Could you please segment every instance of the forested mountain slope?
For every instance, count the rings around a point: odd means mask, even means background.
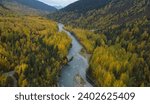
[[[106,5],[101,7],[100,5],[99,8],[95,7],[96,9],[93,10],[89,9],[89,10],[85,12],[81,12],[79,11],[77,12],[71,9],[73,8],[70,7],[79,7],[75,5],[77,4],[75,3],[74,3],[69,6],[68,6],[61,11],[55,13],[49,16],[52,18],[58,21],[60,21],[66,24],[83,28],[96,29],[94,30],[101,31],[106,30],[106,28],[110,28],[114,25],[120,25],[124,23],[129,22],[131,21],[139,18],[145,16],[148,18],[150,18],[150,12],[149,14],[150,5],[150,1],[148,0],[110,0],[110,2],[106,3]],[[81,4],[80,5],[84,7],[84,2]],[[80,8],[78,9],[82,11],[82,8]],[[97,4],[97,3],[93,1],[93,3]],[[97,0],[100,1],[101,3],[101,0]],[[81,1],[83,0],[79,0]],[[90,22],[90,26],[89,24]],[[69,10],[71,11],[68,11]]]
[[[6,7],[0,3],[0,16],[4,15],[4,16],[8,14],[12,14],[10,10]]]
[[[37,0],[0,0],[0,3],[4,5],[6,7],[12,10],[13,11],[18,12],[24,14],[29,14],[27,15],[31,14],[29,15],[34,14],[41,14],[39,13],[43,14],[44,13],[42,12],[47,13],[53,12],[57,10],[56,8],[43,3]]]
[[[58,32],[58,28],[57,23],[54,22],[43,17],[35,16],[28,16],[16,15],[16,13],[12,11],[3,5],[0,5],[0,86],[33,86],[37,87],[38,86],[57,86],[58,78],[60,70],[63,65],[67,63],[67,58],[66,58],[71,43],[71,39],[63,32]]]
[[[77,34],[76,36],[80,41],[86,49],[86,50],[92,54],[89,70],[87,72],[88,77],[95,86],[150,86],[150,28],[150,12],[149,14],[150,6],[150,0],[112,0],[105,5],[105,6],[82,13],[81,12],[67,11],[62,11],[54,13],[52,17],[50,14],[50,17],[56,20],[64,23],[73,27],[67,27],[72,33]]]
[[[101,8],[99,7],[103,6],[109,2],[111,0],[78,0],[80,1],[76,1],[76,2],[69,5],[61,10],[62,11],[69,12],[73,11],[74,12],[78,12],[79,14],[79,12],[83,13],[93,9]]]

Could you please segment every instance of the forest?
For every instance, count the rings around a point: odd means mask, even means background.
[[[150,0],[109,0],[105,1],[101,4],[100,2],[96,4],[91,0],[86,1],[86,8],[80,8],[85,2],[85,0],[80,0],[77,2],[73,3],[62,10],[51,13],[46,17],[38,16],[39,15],[35,12],[36,15],[32,14],[34,11],[28,11],[27,14],[19,13],[8,8],[0,4],[0,86],[10,86],[29,87],[38,86],[42,87],[49,86],[58,86],[58,81],[60,76],[60,72],[63,66],[68,63],[67,55],[68,55],[72,40],[70,38],[65,32],[59,32],[57,21],[58,22],[65,24],[65,29],[67,30],[82,44],[84,53],[90,54],[89,65],[86,74],[88,80],[93,86],[100,87],[150,87],[150,11]],[[93,6],[89,5],[93,3]]]
[[[93,32],[88,30],[89,29],[74,28],[70,26],[66,26],[65,29],[69,31],[76,37],[86,50],[88,52],[86,53],[92,54],[94,50],[97,46],[101,46],[105,45],[105,44],[107,40],[106,41],[106,36],[103,34],[97,34]]]
[[[145,18],[143,18],[132,23],[126,24],[117,28],[113,29],[109,32],[109,36],[111,36],[111,40],[107,40],[107,46],[103,46],[97,47],[94,51],[94,53],[90,61],[90,67],[89,69],[91,77],[95,80],[95,84],[98,86],[135,86],[133,87],[142,86],[150,86],[150,58],[150,33],[149,31],[150,21]],[[114,32],[117,35],[113,35]]]
[[[93,82],[94,86],[108,87],[112,86],[117,87],[122,87],[129,86],[127,87],[135,86],[133,87],[142,86],[150,86],[150,69],[149,71],[150,65],[150,33],[149,29],[150,25],[150,21],[145,17],[142,18],[137,20],[130,23],[127,23],[111,29],[104,34],[99,34],[95,32],[84,29],[78,28],[74,28],[67,26],[66,29],[68,29],[80,42],[84,47],[86,49],[87,53],[92,54],[92,56],[90,60],[90,65],[87,74],[90,78],[91,82]]]
[[[125,87],[125,86],[129,87],[150,86],[150,15],[148,11],[150,7],[150,3],[149,0],[135,0],[131,1],[127,0],[113,0],[105,6],[99,9],[95,9],[87,11],[83,13],[78,12],[74,11],[65,11],[56,13],[55,12],[53,16],[49,16],[55,20],[60,21],[66,24],[69,31],[71,31],[84,47],[88,51],[86,52],[92,55],[89,63],[90,65],[87,72],[88,79],[92,82],[94,86],[109,87],[113,86],[116,87]]]
[[[4,10],[7,12],[1,12],[0,19],[0,86],[14,86],[27,87],[32,86],[36,87],[41,86],[39,87],[50,86],[57,86],[58,79],[60,70],[63,65],[67,63],[67,59],[66,57],[68,53],[69,47],[70,49],[71,39],[63,32],[58,32],[58,27],[56,22],[47,19],[43,17],[35,16],[27,16],[17,15],[9,12],[9,10]]]

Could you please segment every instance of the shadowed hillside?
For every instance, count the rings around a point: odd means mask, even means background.
[[[41,14],[53,12],[57,10],[56,8],[48,5],[36,0],[1,0],[0,3],[4,5],[6,7],[12,10],[13,11],[20,13],[29,15],[30,13],[30,15],[33,14],[33,15],[36,14]]]

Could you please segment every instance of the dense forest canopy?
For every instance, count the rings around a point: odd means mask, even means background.
[[[74,11],[70,9],[71,11],[65,11],[65,7],[62,11],[57,12],[52,15],[50,13],[49,17],[57,21],[63,22],[67,25],[71,25],[68,28],[78,39],[80,41],[87,51],[87,52],[92,54],[90,61],[90,66],[87,72],[87,76],[95,86],[150,86],[150,28],[150,12],[149,14],[150,6],[150,0],[112,0],[103,6],[92,10],[88,10],[83,12],[78,11]],[[77,2],[74,4],[70,4],[73,6],[77,5],[76,3],[81,3]],[[84,3],[80,4],[84,6]],[[66,9],[70,10],[68,9],[69,5]]]
[[[56,86],[57,84],[59,73],[62,66],[67,63],[67,58],[66,58],[70,46],[71,40],[64,32],[58,32],[58,28],[57,23],[54,22],[42,17],[32,16],[27,16],[17,15],[13,13],[8,9],[7,9],[2,6],[0,6],[0,10],[3,11],[0,15],[0,86]]]
[[[117,87],[132,86],[150,86],[150,11],[150,0],[80,0],[66,7],[57,12],[49,14],[48,17],[58,22],[62,22],[66,25],[65,29],[71,32],[76,38],[83,46],[82,51],[90,54],[89,67],[87,70],[87,77],[90,82],[95,86],[108,87],[113,86]],[[57,86],[60,70],[64,64],[68,63],[67,57],[69,49],[71,46],[71,40],[65,32],[59,32],[58,28],[57,23],[44,17],[38,16],[42,14],[41,13],[41,11],[36,10],[39,8],[26,8],[30,5],[23,5],[25,4],[23,0],[21,0],[18,2],[12,2],[4,0],[0,0],[0,86]],[[48,12],[42,12],[44,15]]]

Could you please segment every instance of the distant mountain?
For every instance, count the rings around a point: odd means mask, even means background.
[[[80,0],[78,1],[77,1],[73,3],[62,9],[62,11],[67,11],[67,12],[71,11],[80,12],[85,12],[89,10],[100,8],[102,6],[103,6],[111,0]]]
[[[44,11],[49,11],[49,12],[58,10],[54,7],[48,5],[44,3],[37,0],[13,0],[23,5],[25,5],[32,8]]]
[[[39,13],[45,12],[49,13],[47,12],[53,12],[57,10],[56,8],[43,3],[44,2],[41,2],[37,0],[0,0],[0,3],[4,5],[5,7],[10,8],[10,9],[24,14],[27,14],[32,13],[30,14],[34,13],[38,13],[41,12]]]

